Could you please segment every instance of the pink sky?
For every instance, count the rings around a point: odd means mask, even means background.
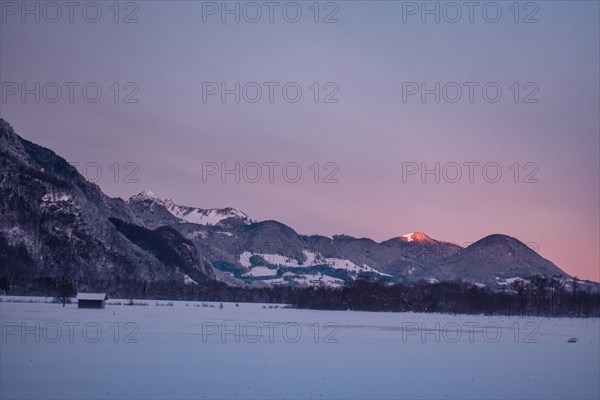
[[[104,174],[98,183],[108,195],[126,198],[148,188],[162,197],[172,197],[177,203],[207,208],[233,206],[260,220],[277,219],[304,234],[345,234],[382,240],[418,229],[437,239],[466,244],[493,233],[504,233],[538,245],[541,254],[572,275],[600,281],[600,205],[599,36],[598,2],[540,2],[539,23],[523,24],[504,19],[498,23],[402,23],[400,2],[341,2],[338,24],[318,24],[305,19],[297,23],[203,23],[199,3],[141,2],[137,24],[114,24],[109,18],[97,23],[23,23],[13,18],[0,25],[1,81],[43,85],[49,82],[95,82],[104,89],[101,101],[92,104],[77,96],[74,101],[22,101],[18,95],[1,100],[1,114],[21,136],[52,149],[72,162],[100,164]],[[305,93],[301,101],[220,102],[218,95],[202,102],[203,82],[280,82],[297,82]],[[497,83],[503,90],[502,100],[491,104],[478,95],[474,102],[420,101],[418,96],[402,102],[402,82],[462,82]],[[279,172],[272,184],[265,177],[257,183],[222,181],[215,175],[202,182],[202,164],[209,162],[243,165],[268,162],[299,163],[304,176],[298,183],[287,183]],[[457,183],[416,175],[402,182],[402,165],[409,162],[433,168],[436,163],[497,163],[503,174],[497,183],[487,182],[478,168],[472,183],[465,174]],[[123,183],[124,169],[116,182],[109,167],[117,161],[122,168],[128,161],[138,164],[137,183]],[[324,97],[327,81],[336,83],[338,103],[314,102],[310,88],[316,81]],[[123,103],[126,81],[137,84],[137,103]],[[336,183],[323,183],[328,161],[337,164]],[[536,83],[538,103],[524,103],[528,82]],[[110,88],[116,81],[122,90],[116,104]],[[521,100],[515,104],[511,87],[517,81]],[[314,183],[314,163],[320,167],[319,183]],[[537,183],[523,181],[531,173]],[[515,162],[520,173],[515,183]]]

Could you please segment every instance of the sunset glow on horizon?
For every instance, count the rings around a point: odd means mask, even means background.
[[[274,12],[275,22],[264,20],[221,23],[221,14],[199,2],[140,2],[135,23],[114,23],[111,10],[97,23],[20,23],[20,14],[4,14],[0,29],[2,98],[0,115],[24,138],[51,149],[81,169],[90,162],[102,168],[100,177],[90,168],[87,175],[108,195],[125,199],[147,189],[180,205],[208,208],[236,207],[257,221],[278,220],[304,235],[347,235],[381,241],[415,232],[464,246],[496,233],[518,238],[569,274],[600,282],[600,40],[598,26],[600,3],[584,1],[544,1],[530,23],[522,23],[533,11],[525,8],[518,15],[506,7],[498,23],[490,23],[476,11],[473,22],[454,23],[421,19],[421,15],[401,2],[340,2],[338,11],[322,8],[317,16],[306,2],[302,20],[292,24]],[[99,87],[102,93],[98,101],[90,101]],[[132,10],[121,10],[121,20]]]

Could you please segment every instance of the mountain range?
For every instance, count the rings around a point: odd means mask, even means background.
[[[343,235],[327,236],[299,234],[290,227],[274,220],[256,221],[243,212],[232,208],[207,209],[178,205],[171,199],[161,199],[148,189],[126,200],[106,196],[98,186],[86,180],[73,166],[52,151],[19,137],[5,120],[0,121],[0,275],[12,279],[31,279],[42,276],[67,276],[91,286],[95,280],[113,280],[180,281],[190,285],[219,280],[230,285],[251,287],[323,285],[336,287],[362,276],[389,282],[443,281],[459,279],[483,286],[502,288],[514,281],[536,275],[569,275],[516,238],[499,234],[490,235],[467,247],[435,239],[421,232],[398,236],[382,242]]]

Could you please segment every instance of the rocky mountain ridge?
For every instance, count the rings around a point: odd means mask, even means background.
[[[341,286],[361,276],[388,282],[442,281],[460,279],[482,285],[501,287],[507,279],[522,278],[537,274],[568,276],[564,271],[517,239],[504,235],[491,235],[467,247],[434,239],[419,231],[378,242],[369,239],[338,235],[331,238],[318,235],[301,235],[278,221],[255,221],[241,211],[232,208],[208,209],[178,205],[171,199],[161,199],[148,189],[124,201],[106,196],[98,186],[85,180],[74,167],[50,150],[30,142],[17,135],[6,121],[0,119],[0,276],[23,279],[44,276],[68,276],[81,282],[92,282],[96,279],[130,279],[142,281],[161,281],[178,280],[192,285],[210,281],[221,281],[235,286],[265,287],[276,285],[303,286],[310,285]]]

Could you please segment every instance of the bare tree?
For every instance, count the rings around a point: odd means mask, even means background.
[[[554,275],[552,278],[550,283],[551,287],[551,314],[553,317],[556,313],[556,309],[561,302],[561,294],[565,285],[565,278],[561,275]]]
[[[64,307],[67,302],[76,292],[74,282],[65,277],[64,277],[57,280],[56,283],[57,293],[57,297]]]

